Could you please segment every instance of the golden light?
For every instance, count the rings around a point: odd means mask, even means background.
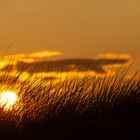
[[[10,109],[14,104],[17,100],[17,94],[15,92],[9,91],[7,91],[0,94],[0,106],[3,107],[5,108],[3,109]]]

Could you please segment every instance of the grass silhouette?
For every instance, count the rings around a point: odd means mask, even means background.
[[[13,78],[9,79],[8,74],[6,74],[11,72],[7,67],[7,71],[3,72],[0,78],[0,83],[5,83],[1,85],[1,91],[11,90],[12,91],[16,91],[18,96],[18,100],[13,106],[11,110],[5,111],[3,106],[0,107],[0,127],[1,137],[9,137],[13,136],[18,139],[36,138],[37,136],[41,137],[51,138],[56,137],[56,138],[62,134],[62,136],[68,135],[71,136],[82,136],[82,133],[86,134],[93,133],[92,137],[96,135],[94,130],[100,128],[139,128],[140,126],[140,84],[139,73],[135,73],[133,77],[127,80],[126,77],[128,70],[121,70],[117,72],[114,76],[106,78],[102,77],[91,76],[87,73],[83,78],[79,78],[77,72],[77,75],[68,74],[65,78],[65,80],[58,79],[56,83],[53,79],[48,81],[41,78],[36,79],[36,74],[32,74],[30,77],[25,80],[19,82],[20,77],[24,71],[24,67],[22,72],[18,72]]]

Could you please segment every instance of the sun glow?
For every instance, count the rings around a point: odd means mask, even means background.
[[[17,94],[15,92],[7,91],[0,94],[0,105],[2,108],[3,106],[5,110],[6,108],[6,110],[11,108],[17,100]]]

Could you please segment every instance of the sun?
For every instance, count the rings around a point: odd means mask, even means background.
[[[0,94],[0,107],[4,107],[5,110],[6,108],[6,110],[11,108],[15,103],[17,101],[17,97],[18,98],[16,93],[11,91],[7,91]]]

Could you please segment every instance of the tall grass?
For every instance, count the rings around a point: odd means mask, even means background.
[[[1,91],[10,90],[16,91],[18,96],[18,100],[12,108],[6,112],[2,106],[0,109],[0,130],[4,129],[2,128],[13,130],[13,128],[17,130],[22,130],[25,132],[35,129],[43,131],[48,132],[53,128],[53,133],[56,130],[68,128],[73,129],[78,127],[79,131],[82,127],[101,128],[119,128],[136,127],[140,127],[140,88],[140,84],[139,73],[137,73],[129,79],[126,79],[127,71],[118,71],[114,76],[106,78],[101,77],[91,76],[87,73],[83,78],[79,78],[78,75],[74,75],[70,74],[65,77],[65,80],[58,79],[57,82],[53,80],[36,79],[36,74],[31,75],[30,77],[23,81],[18,81],[23,72],[18,72],[15,77],[11,80],[9,80],[7,74],[8,70],[1,75]]]

